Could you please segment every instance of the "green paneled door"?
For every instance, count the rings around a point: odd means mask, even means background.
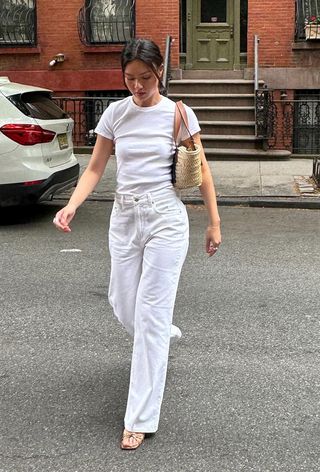
[[[186,68],[193,69],[235,69],[239,68],[240,56],[240,0],[187,0],[186,11],[187,44],[186,51]]]

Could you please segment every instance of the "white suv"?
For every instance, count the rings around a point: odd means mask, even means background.
[[[0,77],[0,207],[28,203],[33,203],[53,198],[54,194],[65,190],[76,185],[79,175],[79,165],[73,151],[72,135],[73,125],[73,120],[55,104],[51,97],[51,90],[11,82],[7,77]]]

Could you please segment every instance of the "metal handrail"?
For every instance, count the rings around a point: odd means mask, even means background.
[[[171,36],[167,35],[166,39],[166,43],[164,59],[163,83],[164,89],[163,94],[167,95],[167,90],[169,79],[170,81],[171,69],[170,63],[171,59],[171,46],[173,41]]]
[[[254,37],[254,88],[255,92],[258,90],[259,86],[259,44],[260,40],[257,34]]]
[[[254,38],[254,91],[255,113],[255,136],[259,136],[261,132],[261,130],[259,130],[258,123],[257,109],[258,105],[257,100],[257,96],[259,85],[259,39],[258,35],[255,35]]]

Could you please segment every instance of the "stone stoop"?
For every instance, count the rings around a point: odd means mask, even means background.
[[[169,82],[169,90],[168,97],[175,101],[181,100],[192,108],[197,116],[201,127],[201,139],[208,159],[225,158],[235,159],[240,158],[286,158],[290,157],[290,152],[285,150],[263,150],[263,140],[255,137],[255,115],[254,92],[254,81],[241,78],[239,70],[233,74],[224,73],[225,78],[216,75],[214,71],[183,71],[183,77],[179,79],[174,79]],[[203,78],[200,78],[201,73]]]

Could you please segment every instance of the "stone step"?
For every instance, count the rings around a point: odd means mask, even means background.
[[[205,105],[210,106],[253,106],[254,102],[254,94],[202,94],[193,94],[186,93],[173,94],[169,93],[168,97],[175,101],[181,100],[185,103],[190,106],[201,106]]]
[[[262,144],[262,139],[257,138],[253,135],[223,135],[201,134],[201,138],[202,142],[204,148],[215,148],[238,149],[243,149],[241,148],[250,149],[257,149],[261,148]]]
[[[244,71],[242,70],[237,71],[229,70],[190,70],[172,69],[171,74],[173,79],[189,79],[187,78],[194,79],[229,79],[234,78],[234,79],[238,78],[240,79],[244,77]]]
[[[200,127],[203,134],[211,134],[215,135],[226,134],[231,135],[229,134],[242,135],[255,135],[255,121],[211,121],[199,120]]]
[[[288,159],[291,155],[290,151],[284,150],[269,150],[265,151],[261,149],[245,149],[241,148],[237,149],[215,148],[204,148],[205,155],[208,160],[220,160],[228,159],[232,160],[243,159],[269,159]]]
[[[250,121],[254,121],[255,117],[255,106],[191,106],[197,116],[198,120],[213,121],[217,120],[236,121]]]
[[[253,93],[254,87],[254,80],[234,79],[221,80],[215,79],[203,79],[199,80],[185,79],[180,80],[170,80],[169,94],[188,93],[199,93],[204,94],[208,93],[213,94],[217,94],[221,93],[226,94],[240,94]]]

